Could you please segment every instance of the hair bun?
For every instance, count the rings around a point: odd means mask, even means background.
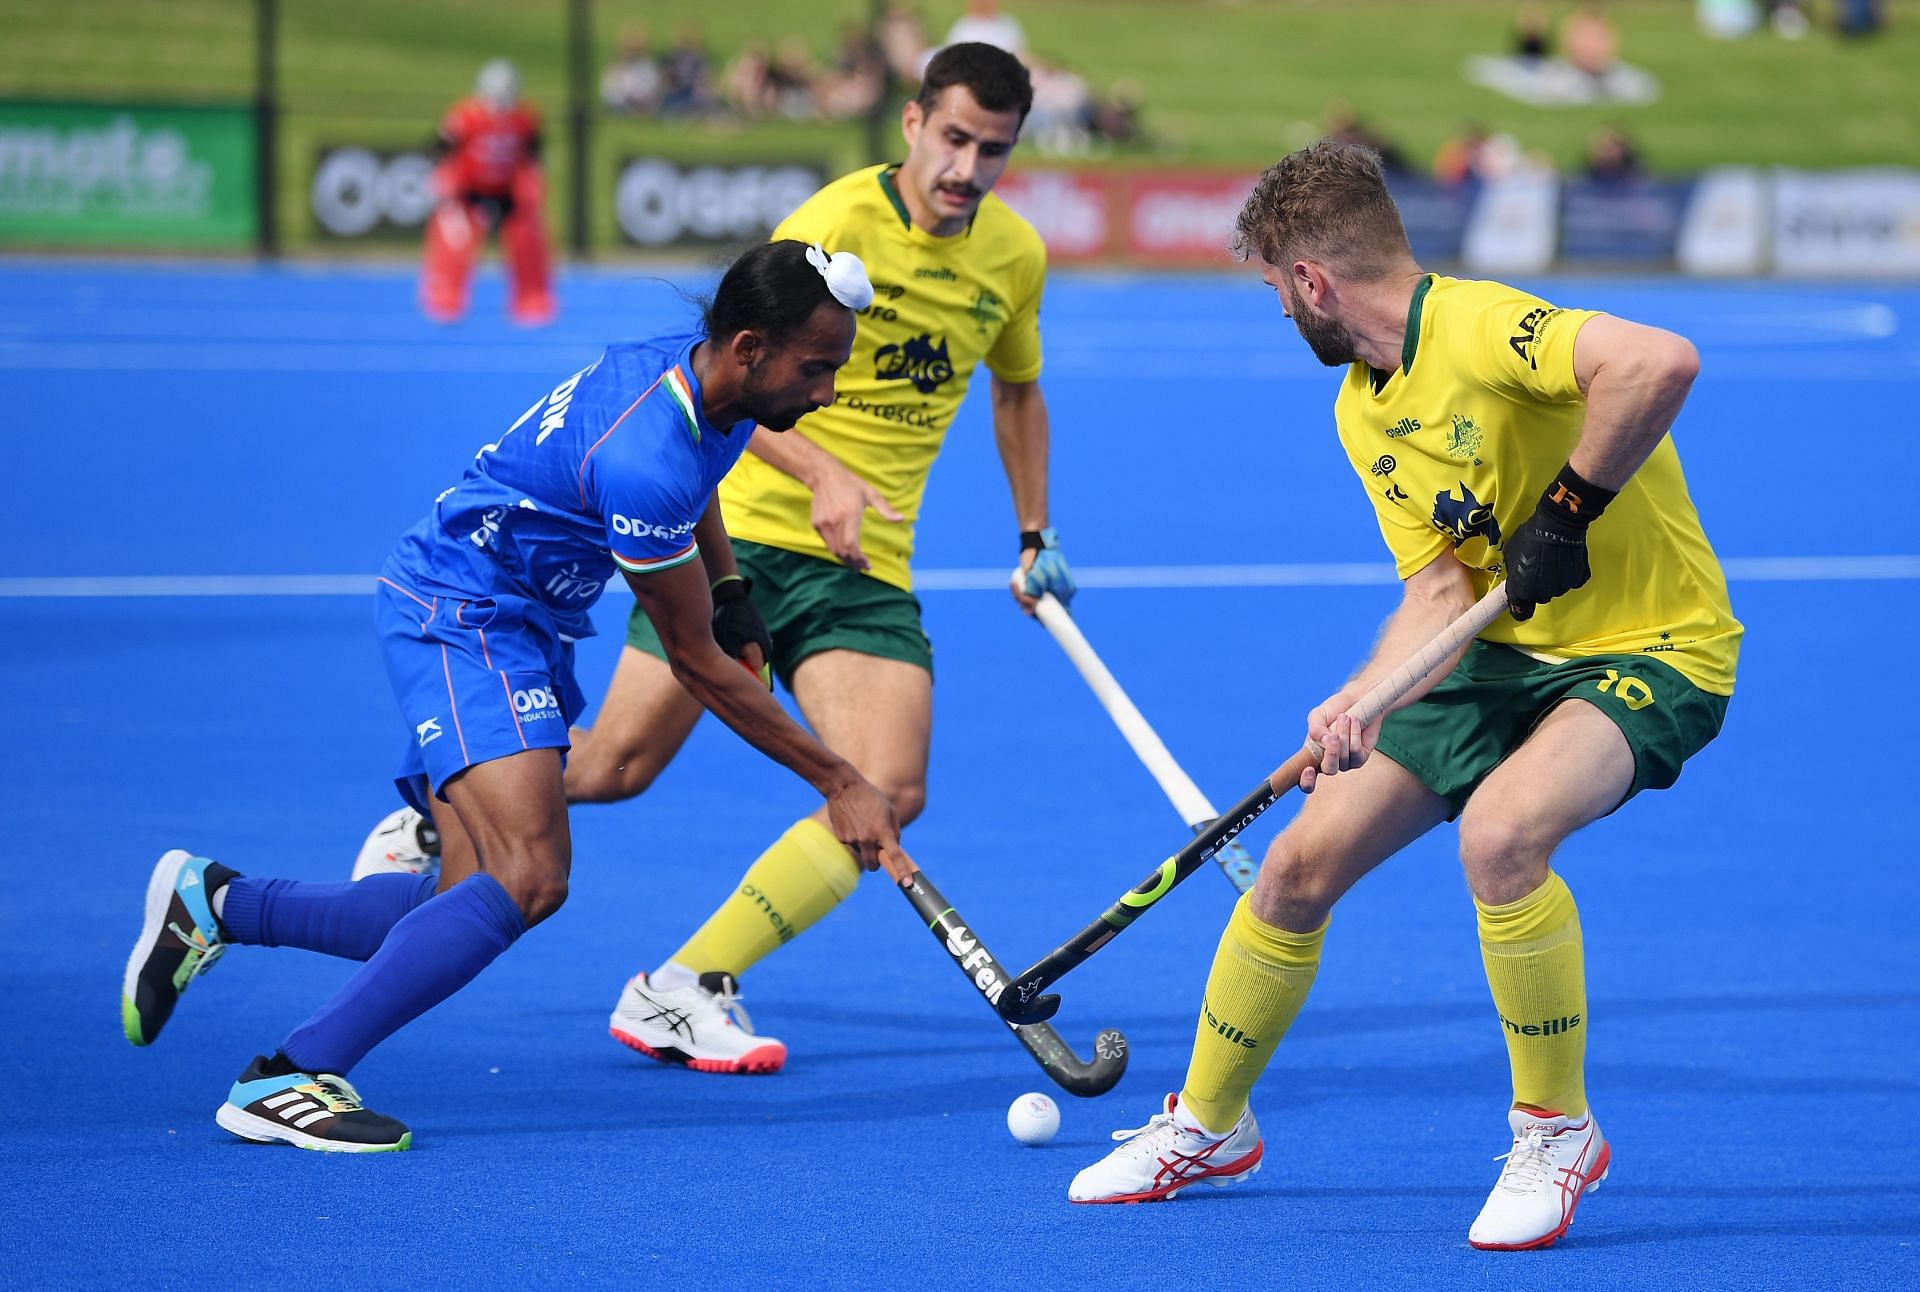
[[[872,303],[874,292],[863,263],[857,255],[845,251],[829,254],[816,242],[806,252],[806,259],[823,277],[830,293],[840,304],[856,312],[866,310]]]

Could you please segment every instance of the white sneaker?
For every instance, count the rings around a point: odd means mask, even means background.
[[[367,837],[358,854],[351,876],[356,881],[369,875],[390,873],[438,875],[440,866],[440,850],[439,837],[432,823],[411,807],[404,807],[384,818]]]
[[[739,1003],[738,985],[733,976],[720,971],[701,974],[698,984],[667,990],[655,988],[644,973],[628,982],[610,1019],[610,1035],[621,1043],[662,1062],[682,1065],[698,1071],[725,1073],[773,1073],[781,1069],[788,1054],[782,1041],[754,1035],[750,1019]]]
[[[1582,1195],[1596,1189],[1609,1172],[1610,1150],[1590,1112],[1577,1124],[1562,1116],[1515,1109],[1508,1112],[1514,1140],[1501,1175],[1468,1235],[1472,1247],[1489,1250],[1519,1250],[1548,1247],[1567,1231]]]
[[[1251,1110],[1245,1110],[1229,1133],[1219,1136],[1205,1130],[1189,1115],[1175,1094],[1168,1094],[1164,1111],[1153,1116],[1144,1127],[1114,1132],[1112,1137],[1123,1143],[1103,1159],[1077,1173],[1069,1188],[1069,1200],[1076,1203],[1127,1203],[1169,1200],[1188,1186],[1203,1182],[1219,1188],[1258,1171],[1265,1148]]]

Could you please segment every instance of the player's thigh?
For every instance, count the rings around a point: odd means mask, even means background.
[[[557,748],[535,748],[501,758],[472,764],[444,785],[439,792],[455,813],[476,854],[478,868],[501,884],[520,907],[530,925],[557,910],[565,898],[572,857],[560,752]]]
[[[1479,900],[1493,905],[1517,900],[1545,881],[1550,855],[1570,834],[1618,807],[1634,787],[1637,760],[1619,723],[1593,703],[1569,698],[1550,709],[1523,742],[1475,789],[1460,817],[1460,850],[1470,885]]]
[[[895,800],[896,811],[904,817],[916,815],[923,799],[931,726],[931,675],[914,663],[834,648],[808,655],[792,674],[793,692],[805,718],[821,740]]]
[[[566,772],[566,789],[570,801],[603,802],[628,798],[643,791],[675,757],[703,713],[703,707],[681,686],[663,657],[630,644],[621,651],[613,676],[591,729],[576,729]]]
[[[1359,768],[1320,778],[1294,818],[1271,843],[1252,896],[1254,913],[1267,922],[1299,932],[1310,931],[1360,878],[1449,817],[1448,801],[1391,758],[1377,752]]]

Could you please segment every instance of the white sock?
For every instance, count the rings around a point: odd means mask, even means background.
[[[698,975],[685,966],[670,960],[648,975],[648,980],[651,985],[660,990],[674,990],[698,985]]]
[[[216,920],[222,919],[224,912],[224,904],[231,884],[222,884],[214,893],[210,901],[210,906]]]

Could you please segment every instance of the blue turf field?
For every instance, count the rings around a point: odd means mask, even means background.
[[[1044,1081],[882,881],[749,976],[749,1006],[795,1055],[778,1078],[710,1078],[658,1067],[607,1040],[604,1021],[624,977],[670,950],[768,839],[810,806],[806,788],[710,723],[643,801],[576,812],[573,902],[460,995],[377,1050],[354,1075],[371,1102],[415,1127],[414,1152],[364,1160],[241,1145],[211,1122],[228,1080],[345,978],[349,967],[297,951],[237,950],[192,991],[159,1045],[136,1052],[120,1037],[114,1000],[153,857],[181,845],[253,872],[335,878],[388,800],[399,727],[375,649],[365,577],[474,449],[611,337],[656,328],[682,309],[664,286],[627,273],[570,276],[558,327],[520,334],[499,321],[499,280],[483,281],[474,321],[439,331],[419,320],[401,272],[58,265],[0,261],[0,440],[11,518],[0,541],[0,670],[15,695],[0,752],[0,826],[12,846],[0,916],[0,1075],[10,1096],[0,1223],[11,1286],[486,1287],[1913,1287],[1920,1283],[1920,1177],[1905,1139],[1920,1109],[1912,731],[1919,716],[1903,663],[1920,622],[1920,541],[1910,529],[1911,410],[1920,392],[1920,289],[1611,281],[1544,283],[1551,297],[1677,328],[1699,342],[1706,370],[1675,436],[1749,634],[1728,728],[1679,783],[1575,838],[1561,856],[1588,934],[1594,1104],[1616,1150],[1613,1177],[1551,1253],[1500,1257],[1468,1250],[1463,1237],[1505,1150],[1506,1066],[1446,830],[1365,881],[1336,915],[1316,993],[1256,1094],[1268,1166],[1247,1184],[1153,1208],[1070,1208],[1065,1183],[1181,1078],[1199,991],[1231,893],[1205,873],[1071,979],[1061,1031],[1083,1048],[1101,1025],[1128,1031],[1133,1068],[1110,1096],[1066,1105],[1059,1139],[1033,1151],[1006,1136],[1004,1107]],[[1333,384],[1253,280],[1061,277],[1046,311],[1058,526],[1085,582],[1079,622],[1189,771],[1218,801],[1235,798],[1299,743],[1301,715],[1351,668],[1395,597],[1369,513],[1330,433]],[[1012,968],[1053,946],[1179,843],[1185,831],[1055,647],[995,590],[1014,529],[977,393],[934,476],[919,558],[939,668],[930,808],[908,846]],[[596,698],[611,666],[627,597],[614,591],[581,671]]]

